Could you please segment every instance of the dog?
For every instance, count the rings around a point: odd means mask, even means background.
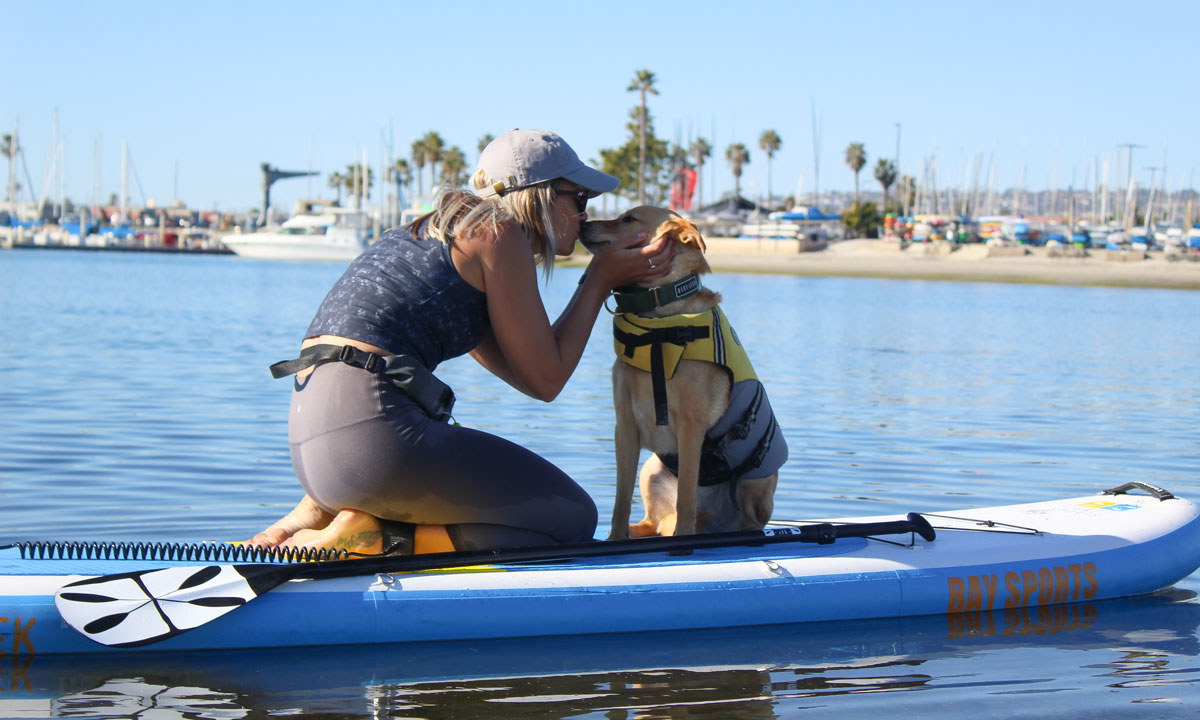
[[[609,539],[762,529],[772,516],[779,468],[787,458],[787,447],[762,388],[736,335],[719,307],[721,295],[702,286],[700,277],[712,271],[704,257],[706,246],[696,226],[668,209],[639,205],[612,220],[584,223],[580,242],[593,254],[609,243],[641,234],[647,244],[666,234],[676,243],[671,272],[654,287],[637,286],[615,290],[614,338],[617,357],[612,372],[616,420],[614,436],[617,472],[617,486]],[[632,526],[629,520],[636,474],[646,517]],[[638,474],[637,465],[642,448],[653,452]]]

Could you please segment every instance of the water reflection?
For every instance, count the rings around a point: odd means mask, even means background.
[[[1107,602],[973,614],[715,631],[518,640],[244,652],[104,654],[95,657],[35,656],[1,667],[11,682],[0,682],[0,715],[30,717],[229,718],[294,715],[374,718],[561,717],[591,714],[608,718],[674,717],[690,709],[724,717],[769,718],[807,707],[873,708],[883,695],[932,692],[939,698],[1003,696],[1015,712],[1026,699],[1049,691],[1125,693],[1127,702],[1171,703],[1190,690],[1199,651],[1200,604],[1191,590],[1175,590],[1159,595]]]
[[[50,707],[54,717],[96,717],[97,713],[111,717],[202,718],[220,719],[245,717],[250,712],[238,704],[236,695],[198,687],[173,687],[147,682],[140,678],[114,678],[93,689],[66,695],[52,700]]]

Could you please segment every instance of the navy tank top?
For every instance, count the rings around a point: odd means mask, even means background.
[[[383,233],[380,239],[354,260],[323,300],[304,337],[334,334],[380,347],[392,353],[410,355],[432,372],[440,362],[468,353],[481,342],[490,326],[485,294],[474,288],[461,277],[452,263],[449,246],[434,238],[416,237],[407,229],[395,228]]]

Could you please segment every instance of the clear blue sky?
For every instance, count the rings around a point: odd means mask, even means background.
[[[773,163],[772,185],[777,195],[814,188],[813,105],[819,120],[820,189],[852,189],[854,180],[842,157],[849,142],[864,142],[869,160],[860,177],[863,188],[879,189],[869,170],[880,156],[895,156],[899,122],[901,172],[920,175],[923,160],[937,153],[941,184],[958,184],[978,153],[994,159],[997,187],[1025,187],[1083,186],[1097,158],[1113,160],[1116,145],[1135,142],[1134,176],[1144,185],[1166,158],[1168,190],[1193,186],[1200,159],[1199,2],[1025,2],[626,2],[224,2],[61,2],[54,0],[3,0],[1,133],[18,121],[33,184],[40,190],[48,161],[53,112],[66,143],[66,196],[86,203],[92,195],[96,138],[100,137],[103,198],[120,190],[120,142],[126,139],[145,195],[164,205],[178,196],[193,207],[243,210],[259,204],[260,162],[295,171],[311,167],[325,173],[345,168],[365,146],[376,168],[382,130],[402,150],[433,129],[475,163],[477,138],[516,127],[554,129],[588,159],[624,142],[627,117],[638,96],[625,90],[639,68],[655,72],[660,93],[648,103],[660,138],[706,137],[715,149],[704,197],[733,187],[723,149],[740,141],[752,152],[741,182],[747,196],[766,192],[768,163],[757,142],[764,129],[775,129],[784,142]],[[277,182],[272,199],[286,208],[310,187],[304,178]],[[328,194],[324,175],[312,182],[313,194]]]

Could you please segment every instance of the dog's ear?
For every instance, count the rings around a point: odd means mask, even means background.
[[[706,246],[700,233],[694,224],[683,218],[673,217],[661,227],[662,233],[669,236],[677,242],[696,245],[702,253],[706,251]]]

